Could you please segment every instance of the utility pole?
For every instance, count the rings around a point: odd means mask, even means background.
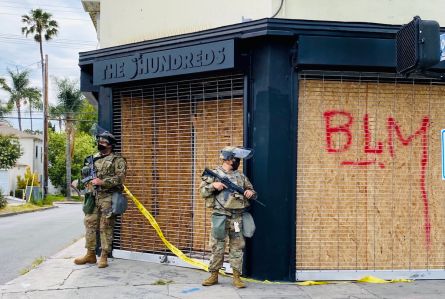
[[[46,196],[48,192],[48,56],[46,53],[45,57],[44,68],[44,91],[43,112],[44,116],[43,133],[44,140],[43,141],[43,152],[44,160],[43,158],[44,178],[43,186],[44,188],[44,195]]]

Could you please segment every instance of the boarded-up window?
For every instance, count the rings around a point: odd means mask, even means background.
[[[123,156],[128,160],[128,170],[126,184],[131,191],[155,217],[167,239],[190,256],[206,258],[209,251],[208,242],[210,226],[209,216],[211,211],[205,208],[204,202],[197,190],[201,180],[201,174],[205,167],[213,167],[219,163],[219,150],[226,145],[243,145],[243,76],[229,76],[196,80],[164,83],[118,89],[113,92],[115,107],[121,122],[115,125],[121,137],[120,147]],[[128,210],[123,216],[116,235],[115,243],[119,249],[153,253],[166,253],[167,249],[144,217],[131,202]]]
[[[323,269],[353,269],[358,270],[381,269],[432,269],[445,267],[445,182],[441,180],[441,150],[440,131],[445,128],[445,86],[431,82],[413,80],[401,82],[394,78],[367,77],[359,75],[354,78],[323,76],[317,78],[301,77],[299,83],[297,194],[297,227],[296,270]]]

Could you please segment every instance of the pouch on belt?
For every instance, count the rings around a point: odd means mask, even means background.
[[[225,235],[226,219],[227,217],[224,215],[213,214],[211,217],[212,229],[212,235],[215,239],[219,240],[223,240],[225,239]]]
[[[243,212],[242,216],[243,230],[243,236],[249,238],[251,238],[254,234],[256,228],[252,215],[248,212]]]
[[[112,195],[112,213],[115,215],[120,215],[124,213],[126,211],[128,204],[127,200],[124,195],[120,192],[113,192]]]
[[[93,194],[91,193],[86,193],[84,198],[83,207],[84,208],[82,208],[85,215],[92,214],[94,210],[95,206],[95,198]]]

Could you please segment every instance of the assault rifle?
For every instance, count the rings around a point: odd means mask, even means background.
[[[245,190],[243,188],[232,182],[226,177],[222,177],[213,171],[207,168],[206,167],[202,175],[203,176],[209,176],[214,178],[225,185],[229,191],[234,192],[236,192],[242,195],[244,195]],[[251,198],[263,206],[266,207],[266,205],[258,200],[253,198]]]
[[[85,171],[85,173],[84,173],[84,169],[82,169],[82,174],[84,177],[81,181],[82,184],[88,183],[89,182],[97,177],[96,174],[96,172],[94,168],[94,160],[92,155],[86,158],[86,162],[88,163],[88,171]]]

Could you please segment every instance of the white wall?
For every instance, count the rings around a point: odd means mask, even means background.
[[[127,1],[101,0],[98,26],[101,48],[107,47],[208,29],[241,22],[243,18],[249,18],[254,20],[271,17],[280,5],[281,0],[165,0],[159,1],[151,0],[131,0]],[[435,19],[445,27],[445,0],[380,0],[376,1],[364,0],[284,0],[283,8],[276,17],[281,18],[335,21],[367,22],[391,24],[404,24],[410,21],[416,14],[425,19]]]
[[[17,176],[19,175],[23,177],[28,166],[30,167],[32,172],[37,172],[40,181],[42,184],[43,176],[43,158],[42,154],[43,142],[42,140],[34,138],[19,138],[20,147],[24,154],[17,160],[17,166],[13,168],[8,170],[9,174],[9,183],[10,189],[7,193],[11,190],[15,190],[17,187]],[[36,145],[38,148],[38,155],[36,158]]]
[[[100,4],[100,30],[99,34],[101,47],[106,47],[169,36],[198,31],[241,22],[243,17],[255,19],[262,18],[269,15],[271,10],[270,0],[186,0],[166,0],[158,1],[136,0],[126,1],[102,0]]]
[[[313,0],[309,1],[305,0],[285,0],[282,11],[277,17],[300,19],[323,20],[358,22],[368,22],[400,25],[409,22],[414,16],[418,15],[423,19],[428,19],[435,20],[445,26],[445,0],[379,0],[375,1],[367,0],[343,0]]]

